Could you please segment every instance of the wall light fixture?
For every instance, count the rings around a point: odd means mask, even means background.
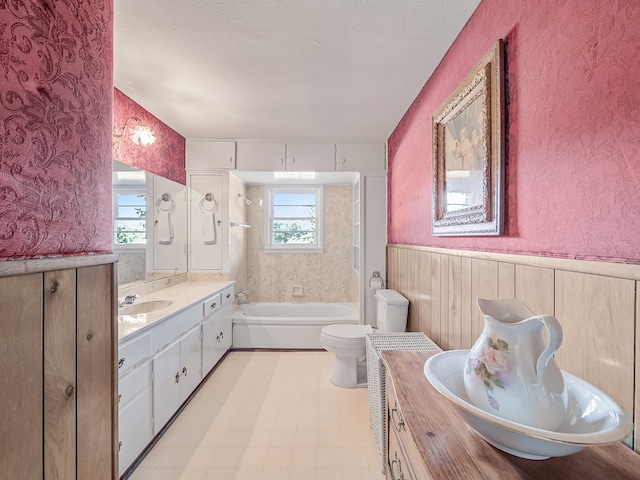
[[[153,131],[149,126],[144,125],[139,117],[135,116],[130,116],[125,122],[122,130],[118,133],[115,126],[113,128],[113,138],[118,139],[123,138],[127,129],[129,122],[134,121],[139,123],[129,129],[129,136],[136,145],[145,146],[151,145],[155,142],[156,138]]]

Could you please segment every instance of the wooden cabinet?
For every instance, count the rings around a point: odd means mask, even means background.
[[[237,143],[237,161],[236,165],[238,170],[247,171],[285,171],[286,144],[282,142],[254,142],[246,141]]]
[[[229,222],[228,213],[229,209],[228,200],[228,175],[216,174],[205,175],[189,175],[190,195],[190,204],[189,227],[190,235],[189,258],[189,270],[196,271],[221,271],[225,269],[225,260],[228,249]]]
[[[433,479],[423,462],[419,461],[420,455],[407,422],[406,422],[394,387],[393,378],[387,373],[386,385],[387,391],[387,428],[389,440],[388,461],[387,475],[389,479],[398,480],[402,478],[414,480],[424,480]]]
[[[186,170],[195,170],[235,169],[236,153],[236,145],[234,141],[202,139],[186,139],[186,153],[185,166]]]
[[[89,259],[69,258],[8,262],[0,276],[0,303],[2,310],[0,317],[0,351],[5,367],[0,384],[0,478],[15,479],[84,479],[111,480],[117,476],[115,330],[113,319],[115,308],[115,255],[104,255]]]
[[[369,171],[386,170],[386,148],[385,144],[379,143],[338,143],[336,146],[336,170],[341,171]]]
[[[388,350],[381,353],[386,369],[389,441],[387,478],[396,480],[405,479],[449,479],[544,480],[551,479],[600,480],[604,478],[640,479],[640,456],[622,443],[614,443],[604,446],[589,447],[573,455],[533,461],[510,455],[493,447],[481,438],[463,419],[457,407],[432,387],[424,376],[424,363],[431,353],[412,351],[396,351]]]
[[[153,360],[153,392],[154,432],[158,433],[180,406],[188,397],[199,383],[202,377],[200,366],[201,358],[200,327],[192,330],[179,340],[155,356]]]
[[[335,144],[295,143],[288,143],[286,150],[286,170],[294,172],[314,171],[318,172],[335,171]]]

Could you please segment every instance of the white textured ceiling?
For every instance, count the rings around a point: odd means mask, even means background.
[[[385,141],[396,126],[481,0],[115,0],[114,53],[114,83],[117,88],[186,138],[195,138]]]

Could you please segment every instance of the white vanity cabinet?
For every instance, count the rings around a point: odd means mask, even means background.
[[[119,471],[121,475],[125,470],[142,451],[153,437],[153,423],[151,387],[152,383],[151,376],[151,362],[147,361],[121,377],[119,381]]]
[[[153,392],[154,432],[158,433],[180,406],[184,402],[197,386],[202,378],[201,371],[201,346],[200,327],[193,329],[176,342],[160,352],[153,358]]]
[[[235,141],[203,139],[186,139],[186,153],[185,164],[186,170],[234,169],[236,161],[236,146]]]
[[[228,288],[214,298],[204,302],[204,311],[205,315],[202,326],[202,352],[203,376],[206,376],[209,372],[231,347],[232,341],[232,314],[233,288]],[[212,302],[218,302],[217,308],[211,308]]]
[[[152,374],[150,358],[151,354],[151,333],[146,333],[125,342],[119,346],[118,356],[119,378],[118,384],[119,412],[119,470],[120,475],[142,451],[153,437],[153,420],[151,391],[152,387]]]

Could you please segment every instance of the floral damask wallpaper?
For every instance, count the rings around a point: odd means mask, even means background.
[[[113,142],[113,158],[122,162],[180,183],[186,186],[185,155],[185,138],[180,135],[116,88],[114,92],[113,122],[116,133],[120,134],[127,119],[133,116],[138,117],[144,125],[150,127],[156,138],[155,142],[148,146],[136,145],[127,135]]]
[[[111,149],[113,0],[82,2],[74,0],[57,0],[53,2],[14,1],[0,1],[0,260],[111,252]]]

